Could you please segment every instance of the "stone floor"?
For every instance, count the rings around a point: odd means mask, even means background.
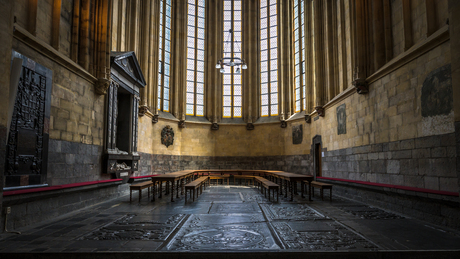
[[[254,188],[243,186],[219,186],[208,187],[195,202],[189,201],[185,205],[183,196],[172,203],[167,196],[152,203],[146,196],[138,204],[137,195],[133,194],[135,202],[129,203],[129,196],[94,206],[50,221],[20,229],[21,235],[6,233],[0,234],[0,257],[24,255],[53,255],[78,254],[82,255],[97,254],[113,255],[117,253],[154,253],[158,255],[169,255],[162,252],[205,252],[210,256],[214,253],[245,252],[250,254],[281,255],[280,252],[302,252],[294,254],[300,257],[302,253],[323,252],[341,252],[346,255],[359,255],[363,258],[375,257],[377,253],[392,252],[394,257],[410,258],[406,254],[430,256],[430,250],[448,258],[460,258],[460,233],[401,215],[335,196],[331,202],[326,194],[324,202],[316,196],[311,202],[297,195],[292,203],[281,197],[279,202],[271,203]]]

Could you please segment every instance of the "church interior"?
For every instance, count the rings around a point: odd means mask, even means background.
[[[2,258],[31,258],[35,255],[89,257],[96,251],[108,258],[136,256],[180,257],[191,251],[202,257],[306,257],[308,252],[319,258],[339,257],[344,258],[460,258],[460,102],[454,102],[460,95],[460,1],[454,0],[14,0],[0,0],[0,48],[3,58],[0,63],[0,253]],[[203,182],[188,200],[187,187],[201,174]],[[174,180],[161,180],[173,175],[188,175]]]

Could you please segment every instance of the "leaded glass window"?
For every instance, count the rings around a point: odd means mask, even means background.
[[[260,0],[260,48],[261,52],[260,56],[261,68],[261,72],[260,76],[261,82],[261,116],[273,116],[278,115],[278,58],[277,54],[278,50],[278,37],[277,33],[278,29],[277,16],[277,0]]]
[[[194,116],[204,116],[204,69],[205,33],[204,34],[205,26],[205,0],[188,0],[187,36],[187,58],[186,107],[186,114]]]
[[[159,42],[159,56],[158,79],[158,109],[169,113],[170,107],[170,70],[171,62],[170,64],[171,48],[171,0],[160,0],[160,15]]]
[[[294,0],[293,19],[293,30],[294,52],[295,76],[294,80],[295,86],[295,111],[299,112],[305,109],[306,104],[305,91],[305,81],[306,81],[304,68],[305,64],[305,40],[304,23],[305,19],[304,4],[304,0]]]
[[[229,41],[231,46],[223,46],[224,51],[223,56],[226,57],[237,57],[242,58],[242,54],[241,50],[242,46],[242,0],[223,0],[223,36],[224,42]],[[242,117],[242,77],[240,68],[236,66],[232,67],[225,67],[225,71],[222,75],[223,85],[223,117],[228,118],[235,118]],[[229,33],[230,29],[232,33]]]

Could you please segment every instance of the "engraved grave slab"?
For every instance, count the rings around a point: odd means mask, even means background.
[[[164,215],[145,215],[139,216],[135,214],[129,214],[113,222],[78,239],[81,240],[151,240],[162,241],[166,240],[179,223],[186,217],[186,214]]]
[[[370,206],[361,205],[359,206],[347,206],[339,207],[339,209],[352,214],[363,219],[404,219],[404,217],[388,212],[382,210],[377,208],[370,207]]]
[[[267,217],[271,220],[309,220],[324,219],[325,217],[321,214],[309,206],[305,204],[261,204],[260,206]]]
[[[203,194],[198,197],[198,201],[208,201],[212,202],[227,201],[229,202],[242,201],[240,196],[239,193],[236,192],[232,193],[233,192],[218,193],[214,192],[214,193],[203,192]]]
[[[266,223],[260,222],[256,222],[256,219],[263,220],[261,215],[256,214],[248,216],[234,215],[230,216],[216,215],[192,215],[178,232],[174,238],[163,250],[195,251],[196,250],[256,250],[279,249],[281,248],[276,244]]]
[[[291,226],[289,222],[274,222],[273,225],[285,245],[287,249],[298,249],[306,251],[335,251],[340,250],[363,251],[370,251],[379,249],[376,245],[354,232],[331,220],[315,222],[309,222],[312,224],[310,229],[304,228],[305,231],[298,231],[298,229]]]
[[[209,212],[211,214],[221,214],[242,213],[259,213],[261,212],[260,208],[257,203],[233,203],[235,204],[229,203],[219,203],[217,204],[213,204]]]

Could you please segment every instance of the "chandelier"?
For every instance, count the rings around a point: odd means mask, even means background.
[[[225,73],[225,69],[224,66],[235,67],[237,67],[235,71],[237,74],[241,73],[241,69],[247,69],[247,65],[243,58],[235,57],[227,56],[229,57],[224,57],[217,62],[216,64],[216,68],[219,69],[220,73]],[[224,48],[223,53],[231,53],[232,41],[232,33],[233,33],[232,29],[229,29],[227,38],[224,42]],[[239,44],[236,41],[235,44],[238,48],[239,53],[241,53],[241,49]]]

